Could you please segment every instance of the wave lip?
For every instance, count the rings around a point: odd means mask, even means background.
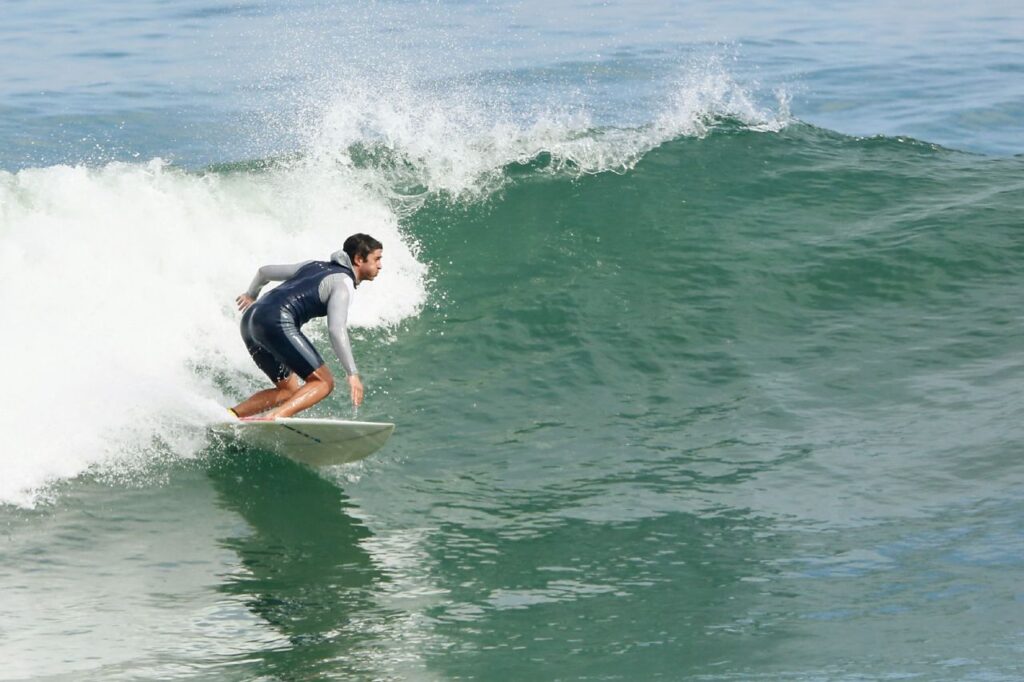
[[[790,122],[788,93],[776,91],[776,110],[758,105],[753,90],[731,75],[720,57],[695,60],[680,69],[648,116],[649,124],[627,127],[599,124],[585,106],[562,102],[519,111],[466,85],[451,84],[435,89],[414,86],[400,80],[369,84],[358,79],[340,82],[310,113],[302,135],[305,157],[328,167],[373,166],[378,173],[373,181],[385,183],[389,192],[402,196],[440,194],[477,201],[499,190],[507,181],[506,167],[530,164],[543,156],[550,171],[577,175],[628,171],[650,150],[679,137],[702,137],[723,123],[761,132],[778,132]]]

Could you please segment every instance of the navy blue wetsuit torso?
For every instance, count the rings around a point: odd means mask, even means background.
[[[290,277],[251,305],[243,315],[241,326],[243,339],[256,364],[276,383],[286,378],[292,371],[305,379],[324,363],[323,359],[299,328],[311,319],[327,315],[327,302],[324,298],[321,285],[326,278],[342,273],[356,282],[352,270],[335,262],[312,261],[303,265]]]
[[[255,305],[265,305],[276,306],[288,312],[292,317],[295,325],[300,327],[312,318],[326,316],[326,301],[321,301],[320,284],[326,277],[337,274],[345,274],[355,282],[353,271],[335,262],[314,261],[304,265],[291,277],[263,296]]]

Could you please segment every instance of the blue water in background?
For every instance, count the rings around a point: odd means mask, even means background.
[[[0,166],[10,169],[57,163],[162,157],[190,167],[263,156],[294,146],[300,112],[325,97],[339,74],[371,79],[399,76],[413,82],[498,79],[503,86],[492,94],[513,109],[532,110],[537,106],[586,106],[604,125],[641,122],[688,57],[711,54],[727,59],[731,73],[769,100],[783,90],[797,119],[852,135],[903,135],[962,150],[999,155],[1019,153],[1024,86],[1021,76],[1024,22],[1019,2],[995,2],[938,8],[925,3],[902,4],[829,2],[561,3],[528,2],[450,3],[227,3],[72,3],[5,2],[0,57],[7,66],[0,73]]]

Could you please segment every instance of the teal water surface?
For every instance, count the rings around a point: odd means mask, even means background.
[[[862,31],[886,18],[836,4],[831,13],[693,6],[693,23],[753,45],[689,62],[668,91],[661,65],[706,48],[680,39],[683,10],[572,7],[561,48],[545,42],[558,19],[527,4],[408,9],[447,26],[436,44],[402,20],[397,5],[356,6],[351,15],[303,6],[256,5],[181,17],[172,39],[268,19],[293,29],[322,18],[317,48],[341,63],[332,26],[369,26],[363,40],[396,32],[396,62],[423,55],[423,83],[401,80],[382,96],[347,84],[275,136],[266,155],[236,126],[287,85],[217,90],[198,77],[148,112],[156,137],[93,157],[55,131],[38,157],[19,140],[5,137],[0,185],[0,292],[6,310],[22,311],[28,289],[44,300],[75,290],[65,326],[44,309],[1,348],[20,360],[52,348],[50,384],[37,390],[31,362],[11,363],[10,377],[30,406],[58,401],[62,423],[4,402],[13,445],[0,456],[0,679],[437,680],[1016,680],[1024,676],[1024,534],[1022,263],[1024,259],[1024,161],[1014,140],[1019,127],[1013,6],[994,6],[966,18],[903,10],[913,22],[872,39]],[[232,300],[262,260],[304,253],[355,227],[388,237],[382,278],[361,287],[353,337],[368,399],[357,413],[338,390],[314,413],[398,423],[386,449],[359,464],[314,471],[269,453],[207,440],[208,414],[168,405],[225,404],[260,384],[237,338]],[[958,86],[941,67],[1002,24],[968,68],[1007,80],[1002,104],[971,94],[954,108],[1006,112],[996,125],[966,122],[920,94]],[[181,98],[214,122],[203,145],[163,119]],[[930,80],[894,85],[866,75],[905,52]],[[587,112],[546,110],[545,92],[616,93]],[[432,61],[451,44],[468,45],[483,62]],[[803,62],[810,92],[774,95]],[[93,101],[106,116],[123,114],[128,96],[109,93]],[[22,112],[19,126],[57,131],[43,114]],[[845,91],[858,122],[825,110]],[[71,115],[78,139],[99,119],[80,109]],[[178,166],[149,162],[163,149],[178,150]],[[497,26],[494,41],[470,42],[471,30]],[[57,98],[77,109],[82,93],[70,88]],[[165,66],[195,72],[192,53]],[[203,325],[185,326],[180,311],[191,306]],[[31,36],[31,11],[22,8],[20,35]],[[117,378],[116,392],[95,386],[98,376]],[[106,419],[97,400],[127,415]],[[942,30],[962,39],[943,50]]]

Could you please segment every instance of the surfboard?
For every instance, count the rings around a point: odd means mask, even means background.
[[[358,461],[374,453],[384,445],[394,431],[395,425],[391,423],[349,421],[328,419],[291,417],[267,421],[242,421],[234,420],[217,424],[210,428],[213,433],[239,440],[250,445],[267,449],[313,467],[331,466]]]

